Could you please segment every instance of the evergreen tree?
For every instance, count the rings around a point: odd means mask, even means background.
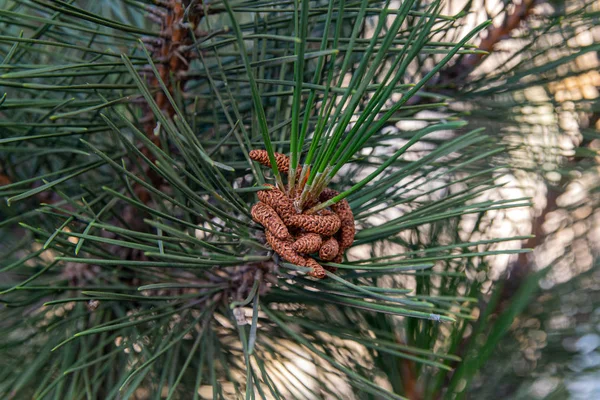
[[[533,263],[529,252],[550,242],[540,227],[548,214],[562,207],[557,194],[584,175],[596,176],[597,93],[566,100],[559,96],[562,80],[593,72],[597,66],[582,61],[600,49],[581,34],[598,23],[594,3],[539,4],[529,0],[499,4],[500,12],[488,14],[471,1],[459,6],[433,1],[104,0],[0,0],[0,196],[5,200],[0,207],[0,397],[12,399],[78,399],[321,398],[422,399],[455,398],[485,392],[486,362],[537,292],[539,285],[571,251],[544,265]],[[507,185],[522,189],[521,176],[550,189],[529,232],[494,230],[494,221],[514,209],[529,209],[533,194],[498,196]],[[548,104],[557,115],[571,110],[591,127],[566,150],[556,141],[544,141],[569,133],[560,123],[539,132],[540,122],[527,116]],[[500,255],[511,262],[511,280],[495,268]],[[584,205],[597,208],[592,195]]]

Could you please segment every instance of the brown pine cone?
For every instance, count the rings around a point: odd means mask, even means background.
[[[338,232],[337,236],[339,240],[340,248],[345,250],[351,246],[354,240],[356,230],[355,227],[353,218],[350,219],[342,215],[339,219],[342,221],[340,230]]]
[[[332,205],[331,208],[338,216],[341,222],[341,226],[340,230],[336,236],[339,240],[340,254],[346,249],[351,246],[354,240],[356,230],[355,227],[353,214],[348,202],[345,198],[340,201]],[[338,195],[339,192],[328,188],[324,189],[320,195],[320,201],[324,202]]]
[[[338,242],[333,236],[324,241],[319,251],[319,257],[324,260],[329,261],[334,259],[338,255],[339,251],[339,246]]]
[[[322,239],[320,235],[316,233],[303,233],[298,236],[293,244],[293,248],[299,253],[308,254],[313,253],[319,250],[322,244]]]
[[[268,205],[275,210],[284,223],[289,226],[290,217],[296,214],[295,208],[292,201],[285,193],[271,185],[265,185],[271,187],[271,190],[265,190],[257,192],[257,195],[260,201]]]
[[[354,217],[348,201],[344,199],[313,215],[300,214],[296,208],[292,199],[299,193],[288,194],[272,185],[267,185],[270,189],[257,192],[260,202],[253,207],[251,213],[254,220],[264,226],[266,239],[275,252],[285,260],[300,266],[307,266],[313,268],[309,275],[318,278],[322,278],[326,276],[325,270],[336,271],[336,267],[323,267],[315,259],[302,255],[318,252],[321,259],[335,263],[341,263],[346,249],[352,245],[356,233]],[[251,150],[250,158],[267,167],[272,167],[266,150]],[[311,208],[321,202],[325,202],[340,194],[336,191],[326,188],[321,193],[318,200],[312,200],[307,208]],[[275,153],[275,157],[279,171],[288,174],[290,166],[290,159],[283,154]],[[302,170],[299,165],[296,175],[297,181]],[[298,190],[303,186],[299,185]]]
[[[277,238],[269,231],[267,230],[265,234],[267,241],[274,251],[279,255],[285,260],[296,265],[302,266],[306,266],[306,259],[298,254],[293,248],[291,241],[284,241]]]
[[[306,266],[312,268],[313,270],[307,274],[310,276],[320,279],[324,278],[326,275],[324,268],[317,261],[312,258],[308,257],[306,260]]]
[[[283,221],[289,226],[301,228],[308,232],[312,232],[327,236],[331,236],[337,232],[340,228],[341,224],[340,218],[336,215],[323,216],[317,215],[311,215],[298,214],[291,216],[287,221]]]
[[[265,166],[270,168],[271,164],[269,158],[267,150],[250,150],[249,156],[252,160],[256,161]],[[289,173],[289,168],[290,160],[286,155],[279,153],[274,153],[278,170],[282,173]]]
[[[274,209],[262,202],[258,202],[251,208],[251,213],[253,220],[262,225],[267,230],[271,232],[276,238],[283,240],[292,239],[287,228]]]

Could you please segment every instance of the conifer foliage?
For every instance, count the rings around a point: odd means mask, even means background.
[[[470,125],[455,100],[476,103],[493,91],[458,71],[465,58],[474,65],[488,54],[475,46],[480,33],[491,30],[490,20],[464,30],[468,7],[448,16],[439,0],[430,1],[106,0],[0,0],[0,243],[0,397],[10,399],[388,398],[448,398],[465,389],[454,372],[461,364],[460,345],[476,319],[489,259],[494,255],[525,253],[527,249],[496,249],[499,243],[527,240],[529,236],[480,236],[480,224],[490,212],[530,206],[529,198],[491,199],[483,195],[497,189],[510,167],[511,144]]]

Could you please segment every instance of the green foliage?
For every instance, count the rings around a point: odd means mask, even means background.
[[[482,366],[469,355],[465,363],[455,354],[477,315],[474,310],[487,288],[478,274],[485,274],[494,255],[521,254],[529,249],[506,250],[497,245],[530,237],[481,237],[482,223],[494,211],[530,206],[529,198],[496,199],[487,195],[502,186],[517,146],[466,122],[466,114],[448,104],[474,102],[526,86],[525,76],[540,76],[575,56],[570,55],[543,68],[525,62],[451,90],[440,76],[462,57],[481,54],[471,43],[491,22],[486,21],[457,38],[447,40],[464,22],[465,12],[443,16],[441,2],[339,1],[244,1],[182,1],[182,20],[168,27],[152,21],[170,11],[143,0],[0,0],[0,83],[4,95],[0,101],[0,172],[9,181],[0,187],[1,245],[0,397],[4,398],[69,399],[162,398],[403,398],[413,396],[416,381],[424,398],[453,397],[460,378],[470,378]],[[307,269],[284,262],[266,245],[262,227],[251,220],[250,209],[265,183],[295,182],[295,168],[285,177],[276,169],[275,151],[287,153],[303,181],[302,202],[329,185],[341,194],[312,211],[346,198],[354,211],[358,235],[345,260],[322,281],[306,277]],[[534,274],[517,296],[508,313],[489,329],[496,344],[538,284]],[[165,60],[157,51],[170,29],[183,29],[187,44],[173,43]],[[248,158],[250,149],[267,149],[273,168],[269,173]],[[171,58],[185,60],[185,69],[163,72]],[[596,51],[592,45],[578,52]]]

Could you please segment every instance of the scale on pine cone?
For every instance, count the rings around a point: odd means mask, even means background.
[[[301,266],[313,268],[309,275],[318,278],[326,277],[325,270],[335,271],[334,267],[322,267],[310,254],[317,254],[321,260],[341,263],[345,251],[353,242],[355,234],[354,217],[348,202],[344,199],[330,206],[330,210],[324,209],[310,215],[297,211],[294,205],[294,199],[279,189],[271,185],[267,185],[270,189],[257,192],[259,202],[253,206],[251,212],[253,219],[264,227],[266,240],[275,252],[286,261]],[[267,167],[272,167],[266,150],[252,150],[249,157]],[[275,158],[278,169],[281,173],[288,173],[290,162],[287,156],[275,152]],[[311,207],[327,201],[338,195],[337,191],[327,188],[320,193],[318,202],[312,203]]]

